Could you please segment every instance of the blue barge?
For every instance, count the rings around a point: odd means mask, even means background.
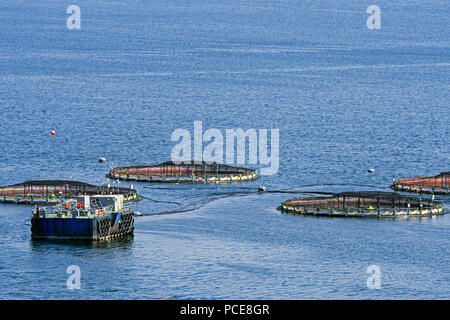
[[[50,209],[43,207],[37,207],[33,210],[33,214],[31,220],[31,231],[33,239],[57,239],[101,241],[123,236],[134,233],[134,219],[132,209],[128,206],[124,206],[123,195],[96,195],[94,196],[81,196],[75,201],[62,202]]]

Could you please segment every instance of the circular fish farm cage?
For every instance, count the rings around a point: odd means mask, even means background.
[[[240,167],[236,167],[218,163],[208,164],[205,161],[200,164],[177,164],[169,161],[156,165],[147,165],[120,167],[112,168],[106,176],[111,179],[145,182],[164,183],[219,183],[246,182],[255,180],[259,178],[255,169]]]
[[[398,191],[413,192],[422,193],[450,195],[450,172],[444,172],[436,176],[428,177],[414,177],[396,180],[395,180],[391,188]]]
[[[362,191],[360,192],[345,192],[330,196],[324,196],[297,198],[284,201],[278,209],[285,212],[303,215],[310,215],[340,217],[417,217],[437,215],[448,213],[442,202],[404,196],[400,194],[388,192],[380,192]]]
[[[62,200],[69,200],[82,195],[123,195],[125,201],[140,201],[142,198],[135,189],[121,187],[99,186],[88,184],[83,182],[63,180],[40,180],[36,181],[28,181],[18,184],[0,187],[0,203],[30,204],[45,204],[49,205],[58,203]]]

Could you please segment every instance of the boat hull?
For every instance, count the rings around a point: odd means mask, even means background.
[[[132,212],[125,214],[116,214],[103,217],[83,218],[75,217],[71,218],[61,217],[33,217],[31,220],[31,230],[33,239],[56,239],[79,240],[101,241],[123,236],[134,233],[134,220]]]

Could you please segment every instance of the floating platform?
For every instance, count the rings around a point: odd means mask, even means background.
[[[395,179],[394,183],[391,188],[398,191],[413,192],[419,193],[438,194],[450,195],[450,172],[444,172],[436,176],[426,177],[414,177],[396,180]]]
[[[377,218],[386,217],[419,217],[437,215],[448,213],[442,202],[435,201],[413,197],[407,197],[397,193],[387,192],[380,192],[363,191],[359,192],[345,192],[330,196],[324,196],[297,198],[284,201],[278,209],[285,212],[303,215],[310,215],[340,217],[373,217]]]
[[[143,182],[166,183],[221,183],[246,182],[255,180],[259,178],[255,169],[231,166],[217,163],[209,164],[202,162],[199,164],[177,164],[169,161],[156,165],[145,165],[120,167],[112,168],[106,177],[112,179]]]
[[[86,240],[93,241],[102,241],[124,236],[134,232],[134,219],[132,209],[125,205],[122,195],[97,195],[93,196],[82,196],[73,201],[63,202],[55,206],[50,209],[37,207],[33,212],[31,220],[31,238],[36,239]]]
[[[121,187],[99,186],[88,184],[83,182],[63,180],[39,180],[37,181],[29,181],[13,185],[0,187],[0,203],[29,204],[56,204],[62,200],[74,199],[78,196],[85,195],[123,195],[125,201],[140,201],[142,198],[135,189]]]

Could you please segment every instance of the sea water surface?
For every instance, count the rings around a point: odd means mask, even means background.
[[[0,6],[0,186],[35,179],[71,179],[98,184],[105,183],[109,166],[154,163],[170,160],[173,130],[180,128],[193,132],[194,121],[202,121],[203,128],[280,129],[279,172],[254,183],[221,185],[168,185],[133,184],[145,196],[156,201],[144,200],[134,207],[147,216],[136,217],[135,236],[98,244],[30,240],[30,207],[0,204],[0,299],[448,299],[450,295],[450,215],[423,219],[374,220],[307,217],[283,214],[275,209],[282,200],[315,191],[388,190],[393,178],[420,175],[432,175],[449,170],[450,62],[450,2],[431,0],[376,1],[382,12],[381,30],[368,30],[366,8],[375,1],[307,1],[229,0],[108,1],[2,0]],[[68,30],[66,8],[73,3],[81,7],[81,30]],[[69,265],[79,265],[81,272],[81,289],[69,290],[66,284]],[[367,268],[373,264],[381,268],[381,289],[367,288]],[[161,215],[150,214],[178,209],[180,205],[155,201],[179,202],[186,212]],[[257,187],[262,184],[270,190],[286,190],[294,193],[256,193]],[[449,206],[450,197],[437,197]],[[106,157],[108,163],[98,163],[98,157]]]

